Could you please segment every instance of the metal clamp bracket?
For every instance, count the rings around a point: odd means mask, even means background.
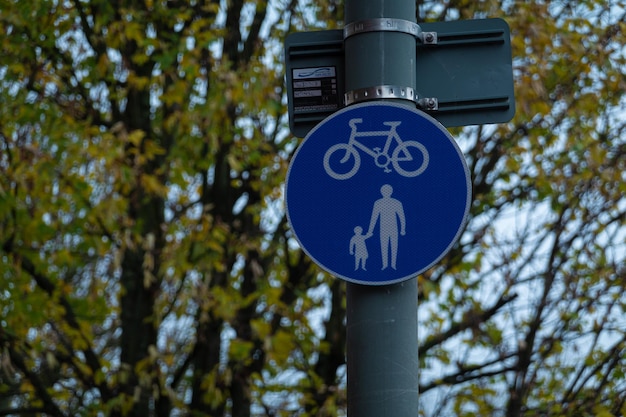
[[[384,31],[406,33],[412,35],[417,38],[421,38],[421,28],[417,23],[402,19],[388,18],[379,18],[377,19],[370,19],[358,21],[347,24],[344,28],[344,40],[349,37],[356,34],[370,32],[379,32]]]
[[[363,88],[346,92],[344,96],[345,106],[363,101],[379,99],[402,99],[417,102],[416,94],[414,88],[405,86],[385,85]]]
[[[437,44],[437,32],[423,32],[419,24],[408,20],[391,18],[378,18],[358,21],[347,24],[343,29],[344,40],[353,35],[362,33],[387,31],[388,32],[396,32],[410,34],[419,40],[425,45],[433,45]]]
[[[422,110],[429,111],[435,111],[439,109],[439,102],[437,98],[433,97],[424,97],[426,98],[421,98],[417,100],[417,104]]]
[[[438,36],[437,32],[422,32],[420,37],[419,38],[422,42],[423,45],[436,45],[438,42]]]

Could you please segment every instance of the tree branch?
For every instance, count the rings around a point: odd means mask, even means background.
[[[43,402],[44,406],[42,411],[47,414],[53,417],[66,417],[64,414],[54,401],[48,392],[47,385],[43,381],[40,374],[26,365],[22,356],[16,351],[14,347],[10,344],[7,349],[12,363],[19,369],[33,386],[37,394],[37,397]]]
[[[61,295],[55,295],[64,311],[63,317],[69,326],[78,332],[87,348],[81,350],[84,353],[87,366],[91,369],[92,374],[101,369],[100,359],[93,350],[91,346],[91,342],[83,333],[72,307],[67,298]],[[20,257],[21,266],[27,273],[33,277],[39,288],[43,289],[51,298],[54,294],[56,288],[53,282],[43,275],[38,272],[30,260],[25,257]],[[107,386],[105,382],[98,384],[93,384],[98,387],[102,396],[105,401],[111,398],[112,394]]]
[[[424,355],[433,347],[440,344],[466,329],[474,327],[481,323],[485,322],[493,316],[504,306],[517,298],[517,294],[511,294],[509,295],[502,295],[498,301],[490,308],[481,312],[472,312],[464,316],[465,320],[457,323],[453,323],[447,331],[439,334],[434,335],[429,338],[420,346],[419,345],[418,353],[420,357]]]

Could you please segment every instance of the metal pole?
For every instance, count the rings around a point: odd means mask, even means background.
[[[347,319],[348,417],[417,417],[419,407],[418,384],[417,305],[417,278],[397,284],[382,286],[369,286],[347,283]],[[367,95],[367,99],[391,99],[415,106],[408,96],[414,93],[416,78],[416,37],[405,30],[407,21],[415,23],[415,0],[345,0],[346,29],[351,28],[344,42],[346,75],[345,83],[347,95],[358,101]],[[392,30],[395,24],[400,30]]]
[[[347,339],[348,417],[416,417],[418,413],[418,364],[417,341],[417,291],[416,278],[402,283],[380,287],[373,287],[347,283]]]

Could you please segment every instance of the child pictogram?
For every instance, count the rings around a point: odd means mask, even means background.
[[[357,225],[354,229],[354,234],[350,241],[350,254],[355,256],[355,265],[354,269],[357,270],[360,268],[365,271],[366,269],[366,263],[368,256],[368,252],[365,240],[369,237],[362,234],[363,228]]]

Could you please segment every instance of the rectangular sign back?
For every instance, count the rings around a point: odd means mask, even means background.
[[[418,40],[416,46],[417,77],[415,87],[418,99],[435,98],[438,104],[436,109],[422,108],[446,127],[505,122],[511,120],[515,112],[510,33],[508,24],[502,18],[428,23],[419,23],[422,33],[436,33],[437,43],[425,44]],[[345,76],[344,55],[342,29],[312,32],[301,32],[290,34],[285,41],[285,59],[290,129],[295,136],[304,137],[313,126],[344,106]]]

